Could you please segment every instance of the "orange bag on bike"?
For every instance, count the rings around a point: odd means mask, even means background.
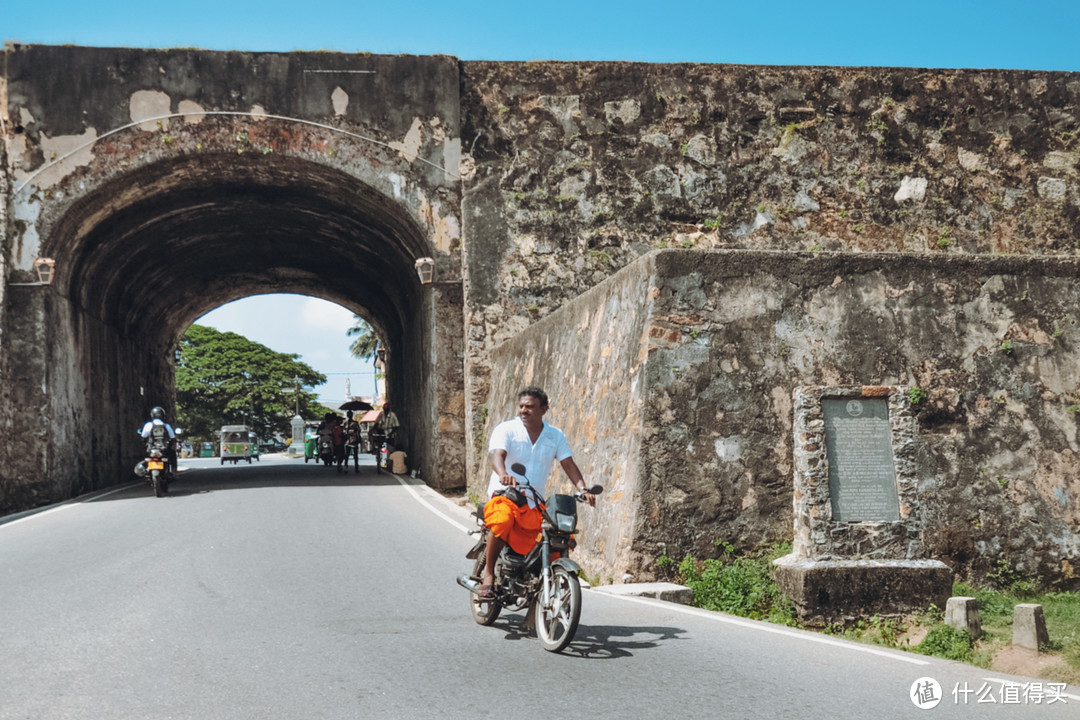
[[[496,536],[506,541],[515,552],[523,555],[528,553],[539,539],[542,522],[542,511],[540,507],[531,508],[526,504],[519,507],[510,499],[501,495],[497,495],[487,502],[484,509],[485,523]]]

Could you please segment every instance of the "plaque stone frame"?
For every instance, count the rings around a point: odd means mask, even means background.
[[[952,572],[942,562],[925,559],[916,461],[917,423],[907,387],[891,386],[798,387],[793,391],[794,476],[793,480],[794,530],[792,554],[775,561],[777,585],[794,601],[801,619],[810,624],[823,624],[871,615],[897,615],[926,609],[932,602],[943,608],[951,590]],[[867,520],[835,518],[830,474],[825,400],[860,401],[880,399],[886,401],[896,496],[896,518]]]

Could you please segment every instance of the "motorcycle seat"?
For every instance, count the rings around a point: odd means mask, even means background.
[[[503,562],[509,567],[516,568],[525,564],[526,556],[513,551],[508,545],[503,552]]]

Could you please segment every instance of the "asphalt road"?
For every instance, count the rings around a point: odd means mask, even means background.
[[[154,498],[147,485],[133,484],[31,514],[0,519],[0,718],[50,719],[207,718],[659,718],[678,716],[713,718],[1080,718],[1080,689],[1044,687],[1041,698],[1031,680],[656,601],[586,592],[578,637],[563,654],[549,654],[522,630],[523,614],[506,613],[491,627],[476,626],[469,616],[467,594],[453,579],[470,567],[467,511],[412,480],[376,473],[370,463],[352,475],[272,454],[250,465],[220,467],[215,460],[187,460],[169,498]],[[921,677],[938,682],[940,702],[934,709],[919,709],[910,695]]]

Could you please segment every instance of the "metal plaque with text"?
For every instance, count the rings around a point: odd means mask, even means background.
[[[843,522],[899,521],[899,504],[887,400],[878,398],[865,398],[853,399],[822,399],[833,520]]]

